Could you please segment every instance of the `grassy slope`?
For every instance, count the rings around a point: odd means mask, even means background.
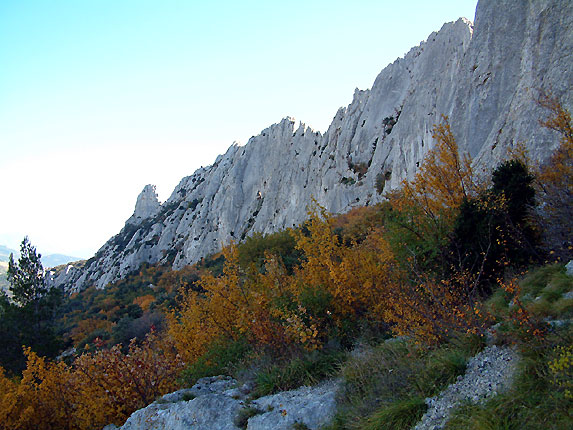
[[[484,405],[466,405],[455,411],[447,426],[448,430],[491,430],[546,429],[563,430],[573,428],[573,329],[571,322],[573,315],[573,299],[564,298],[563,294],[573,290],[573,277],[566,276],[562,265],[550,265],[531,270],[520,282],[524,307],[529,313],[532,323],[547,327],[543,337],[533,337],[527,332],[528,328],[514,324],[508,317],[514,311],[503,291],[497,291],[488,302],[496,319],[501,322],[497,332],[496,343],[516,345],[522,356],[519,373],[511,390],[495,397]],[[335,421],[327,430],[356,429],[411,429],[427,409],[422,399],[434,395],[454,380],[457,375],[463,373],[465,361],[480,348],[480,342],[475,339],[458,337],[430,353],[405,342],[383,343],[365,354],[352,358],[342,367],[343,389],[340,399],[340,409]],[[548,319],[562,322],[548,326],[543,322]]]
[[[349,353],[339,346],[280,361],[250,355],[249,346],[239,343],[228,345],[214,345],[207,355],[181,377],[185,385],[192,383],[197,377],[223,373],[230,374],[240,380],[245,378],[257,381],[256,395],[262,395],[320,381],[332,377],[340,378],[342,386],[339,396],[339,413],[328,430],[353,429],[410,429],[427,409],[423,398],[435,395],[464,372],[467,360],[483,347],[483,341],[477,337],[456,336],[432,351],[406,341],[386,341],[380,337],[355,340],[356,344],[369,344],[361,354]],[[498,331],[497,342],[516,344],[524,357],[521,374],[510,392],[499,396],[483,406],[467,406],[460,409],[449,422],[448,429],[499,429],[570,428],[572,403],[558,382],[571,377],[571,370],[565,367],[559,375],[551,371],[550,365],[559,355],[558,346],[571,346],[573,335],[569,325],[550,330],[542,340],[529,338],[523,328],[507,322],[512,308],[508,295],[501,290],[495,292],[487,303],[496,321],[503,322]],[[130,306],[138,296],[150,293],[155,296],[154,306],[170,303],[178,286],[193,285],[200,270],[221,271],[222,262],[215,256],[205,260],[203,267],[179,274],[163,272],[165,269],[150,267],[104,291],[86,291],[66,303],[67,331],[84,318],[100,318],[106,309],[106,317],[127,320]],[[564,274],[563,265],[551,265],[534,269],[519,282],[522,288],[521,300],[535,323],[541,323],[545,318],[564,320],[573,318],[573,299],[564,299],[563,294],[573,289],[573,279]],[[253,237],[243,245],[241,257],[247,262],[260,262],[268,239]],[[281,248],[281,255],[287,255],[295,264],[298,259],[288,238],[277,235],[272,237],[274,246]],[[171,286],[170,292],[165,290],[164,283]],[[345,224],[345,232],[352,227]]]
[[[457,411],[447,426],[448,430],[466,429],[475,430],[486,430],[503,429],[512,430],[545,429],[564,430],[573,428],[573,327],[571,323],[573,316],[573,299],[563,297],[566,292],[573,291],[573,277],[567,276],[562,265],[549,265],[532,270],[520,283],[522,290],[522,303],[529,312],[533,323],[542,325],[547,321],[553,321],[542,338],[529,337],[526,329],[505,324],[500,325],[498,338],[500,342],[516,342],[522,356],[520,367],[520,373],[511,390],[494,398],[482,406],[468,405]],[[489,302],[499,320],[514,308],[506,301],[503,292],[498,291]]]

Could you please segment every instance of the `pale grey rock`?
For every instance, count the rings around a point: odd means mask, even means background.
[[[237,381],[232,378],[223,376],[201,378],[192,388],[181,390],[165,395],[150,405],[133,413],[120,429],[125,430],[161,430],[165,429],[176,430],[210,430],[214,429],[227,430],[237,430],[234,421],[239,410],[244,407],[244,402],[227,394],[229,390],[237,385]]]
[[[207,377],[199,379],[196,383],[191,389],[187,390],[188,394],[192,394],[196,396],[208,394],[225,394],[237,386],[237,381],[229,376],[223,376],[219,376]]]
[[[222,394],[206,394],[191,400],[168,404],[155,403],[143,409],[134,412],[120,429],[125,430],[162,430],[166,429],[175,430],[239,430],[233,423],[234,418],[242,406],[242,402]]]
[[[337,111],[327,131],[323,134],[288,117],[252,137],[244,147],[234,144],[210,166],[199,169],[181,181],[167,201],[159,205],[154,192],[147,187],[138,200],[134,214],[119,233],[111,239],[85,265],[75,264],[52,274],[51,281],[73,291],[92,285],[102,288],[136,270],[144,263],[171,265],[175,270],[195,262],[233,240],[239,241],[255,232],[268,233],[300,224],[306,217],[305,209],[314,199],[332,213],[341,213],[356,206],[376,204],[384,198],[376,189],[377,178],[384,183],[384,191],[398,187],[404,179],[412,179],[427,152],[433,147],[432,129],[442,114],[449,115],[452,130],[462,150],[475,157],[476,166],[486,174],[501,161],[516,142],[522,142],[529,150],[533,161],[542,162],[558,144],[558,135],[538,125],[545,112],[536,102],[539,90],[550,90],[563,101],[565,108],[573,109],[573,61],[573,3],[569,0],[479,0],[474,24],[463,18],[447,24],[405,55],[383,69],[369,90],[356,90],[351,104]]]
[[[296,423],[305,424],[309,429],[314,430],[330,423],[336,412],[336,402],[335,397],[338,386],[336,382],[330,381],[314,387],[302,387],[298,389],[260,398],[251,403],[264,412],[248,419],[247,430],[291,430]]]
[[[153,185],[147,184],[137,198],[134,213],[127,221],[127,223],[134,224],[140,224],[144,220],[156,214],[159,210],[161,206],[156,192],[156,187]]]
[[[334,415],[336,407],[335,396],[338,385],[333,380],[314,387],[305,387],[260,398],[249,404],[244,398],[249,391],[248,387],[237,388],[237,381],[229,377],[217,376],[200,379],[192,388],[180,390],[166,395],[150,405],[133,413],[120,429],[125,430],[157,430],[161,429],[180,430],[205,430],[209,429],[226,430],[238,430],[235,423],[240,410],[248,407],[260,409],[260,414],[249,419],[247,429],[254,430],[275,430],[290,429],[295,422],[304,423],[311,429],[316,429],[330,421]]]
[[[505,347],[499,347],[494,345],[488,347],[469,360],[465,374],[458,377],[456,383],[452,384],[435,397],[425,399],[428,409],[420,421],[413,430],[438,430],[444,427],[452,411],[464,402],[475,404],[481,403],[509,389],[513,381],[517,368],[519,357],[515,350]]]
[[[573,260],[571,260],[565,265],[567,275],[572,276],[573,276]]]

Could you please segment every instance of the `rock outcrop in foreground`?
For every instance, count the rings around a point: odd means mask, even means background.
[[[251,138],[245,146],[233,145],[210,166],[198,170],[181,181],[167,201],[158,206],[148,185],[138,199],[136,211],[119,234],[112,238],[82,268],[71,266],[54,274],[53,281],[73,291],[92,285],[101,288],[135,270],[143,263],[162,263],[178,269],[218,250],[231,240],[240,240],[256,231],[266,233],[297,225],[304,220],[306,207],[313,197],[331,212],[344,212],[355,206],[373,204],[382,200],[382,191],[399,186],[403,179],[412,178],[427,152],[433,147],[432,127],[448,114],[459,145],[474,157],[476,164],[487,170],[493,168],[516,142],[524,142],[534,160],[544,160],[557,145],[557,136],[538,125],[545,112],[535,101],[539,90],[551,90],[570,110],[573,106],[573,61],[573,2],[565,0],[479,0],[474,24],[463,18],[444,26],[406,54],[382,70],[370,90],[356,90],[351,105],[339,110],[324,135],[288,117]]]
[[[192,388],[180,390],[166,395],[147,407],[134,412],[120,429],[125,430],[161,430],[165,429],[176,430],[238,430],[242,427],[248,430],[291,430],[296,423],[303,424],[309,429],[314,430],[330,422],[335,413],[336,406],[335,397],[337,386],[333,381],[313,387],[305,387],[260,398],[251,402],[247,401],[250,387],[244,386],[237,388],[237,381],[229,377],[218,376],[200,379]],[[107,426],[106,430],[118,429],[114,426]]]
[[[119,430],[157,430],[161,429],[182,430],[238,430],[243,427],[249,430],[290,430],[297,424],[313,430],[330,423],[336,412],[336,395],[339,384],[335,381],[325,382],[314,387],[305,387],[248,401],[250,387],[246,384],[238,388],[236,380],[229,377],[219,376],[200,379],[192,388],[180,390],[166,395],[147,407],[133,413]],[[464,403],[481,403],[509,389],[515,377],[519,356],[512,348],[493,346],[486,348],[469,360],[465,374],[435,397],[426,399],[428,410],[419,423],[415,426],[415,430],[433,430],[443,428],[453,410]],[[108,426],[103,430],[116,430],[116,426]]]

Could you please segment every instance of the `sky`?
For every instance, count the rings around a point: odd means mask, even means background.
[[[369,89],[380,71],[447,23],[463,16],[473,21],[477,0],[353,0],[231,1],[161,0],[0,0],[0,244],[17,250],[25,234],[42,254],[59,253],[84,258],[92,256],[109,238],[118,233],[133,212],[137,196],[146,184],[155,184],[161,202],[167,199],[179,181],[200,167],[209,165],[235,141],[245,145],[250,137],[289,115],[324,133],[338,108],[350,104],[355,88]]]

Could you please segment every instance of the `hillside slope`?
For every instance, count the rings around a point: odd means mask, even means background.
[[[382,70],[370,90],[356,90],[351,105],[339,109],[324,135],[289,117],[267,128],[243,146],[233,145],[210,166],[198,170],[181,181],[167,201],[160,206],[152,186],[146,186],[139,198],[136,211],[119,234],[110,239],[81,269],[71,265],[52,273],[54,283],[75,291],[91,284],[101,288],[135,270],[143,263],[160,263],[179,268],[196,261],[233,239],[239,240],[256,231],[270,232],[298,224],[305,219],[305,208],[313,197],[331,212],[343,212],[357,205],[370,205],[383,199],[380,191],[398,187],[403,179],[412,178],[425,154],[433,146],[432,129],[442,114],[449,116],[453,131],[461,147],[469,152],[479,165],[489,170],[504,157],[515,142],[524,142],[534,160],[543,160],[557,144],[556,137],[538,125],[545,112],[535,102],[539,90],[551,90],[569,110],[573,105],[573,79],[571,55],[573,51],[573,4],[567,0],[494,1],[481,0],[478,5],[474,24],[463,18],[447,24],[405,55]]]

